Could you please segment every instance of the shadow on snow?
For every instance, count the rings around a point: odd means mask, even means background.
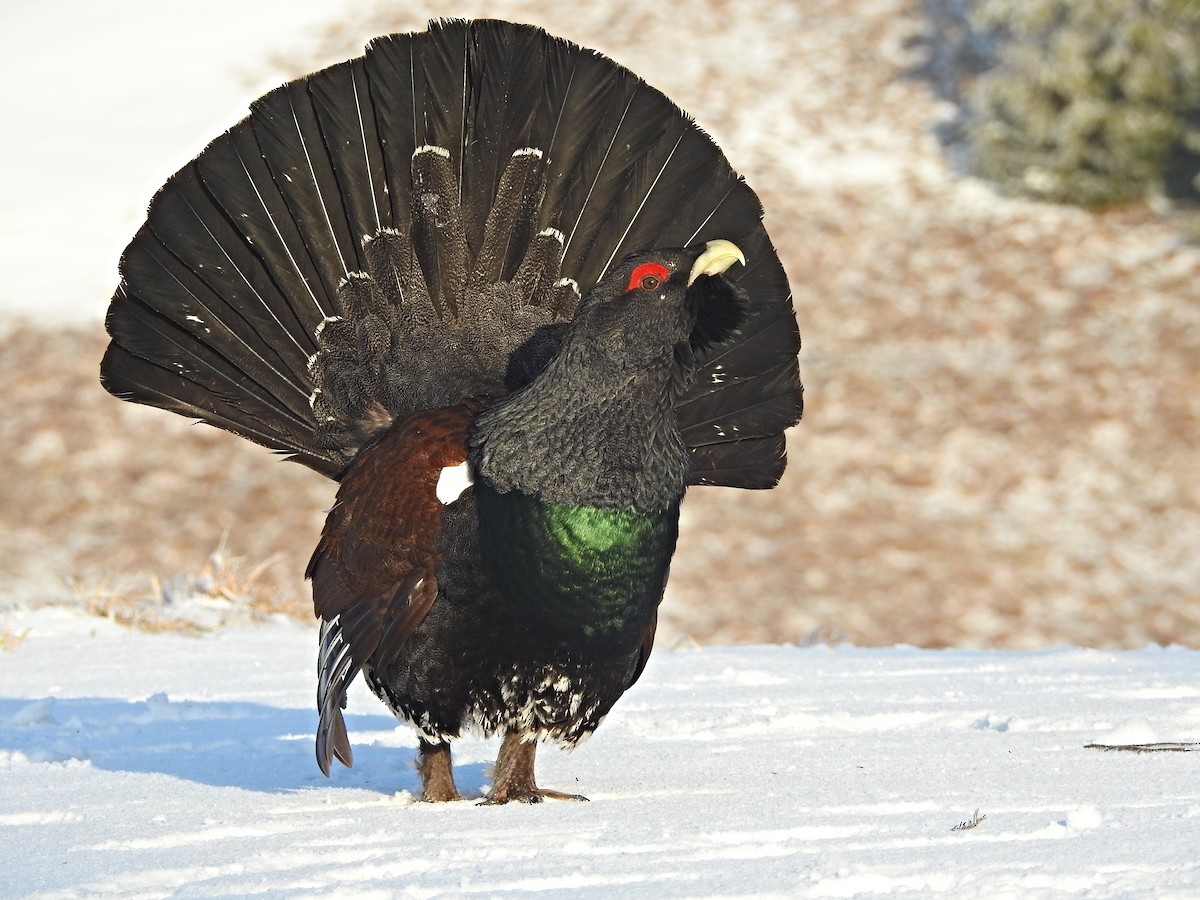
[[[0,753],[20,753],[33,762],[60,763],[86,759],[96,769],[135,773],[154,773],[219,787],[238,787],[257,792],[282,793],[327,786],[360,788],[386,794],[407,790],[418,796],[421,788],[413,763],[416,756],[416,734],[402,724],[393,744],[398,723],[390,716],[346,715],[354,753],[354,768],[347,769],[336,763],[328,780],[319,772],[313,755],[316,712],[246,702],[173,700],[161,694],[139,701],[100,697],[70,698],[0,698]],[[456,765],[456,779],[465,796],[481,796],[487,778],[484,764]],[[371,732],[387,732],[388,745],[372,740]]]

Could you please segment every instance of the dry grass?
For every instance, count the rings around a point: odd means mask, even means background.
[[[1064,643],[1119,647],[1152,641],[1200,646],[1200,255],[1178,239],[1183,220],[1139,208],[1099,215],[1001,199],[953,173],[931,131],[949,113],[925,83],[904,76],[920,21],[905,0],[820,0],[802,5],[746,0],[734,18],[698,19],[692,44],[706,55],[655,52],[679,11],[658,5],[565,7],[553,13],[513,0],[460,10],[532,21],[616,55],[665,90],[710,129],[765,200],[770,230],[790,274],[805,342],[806,419],[791,437],[791,467],[780,489],[765,494],[699,489],[689,496],[662,627],[663,641],[804,641],[816,635],[861,643],[1019,647]],[[101,335],[26,331],[11,334],[0,348],[0,382],[8,410],[0,425],[10,481],[0,506],[7,593],[58,598],[69,578],[131,594],[128,581],[197,570],[221,533],[232,556],[273,561],[253,581],[258,604],[309,616],[301,574],[334,486],[235,438],[111,400],[94,383]],[[353,55],[368,34],[422,26],[416,14],[388,12],[329,29],[315,64]],[[688,10],[723,6],[714,0],[684,5]],[[288,74],[315,63],[305,57]]]
[[[164,580],[156,575],[150,577],[144,587],[118,587],[110,575],[90,584],[72,580],[73,604],[95,615],[113,620],[123,625],[149,631],[200,632],[224,625],[260,621],[272,613],[294,614],[298,612],[294,598],[283,603],[280,587],[263,577],[283,558],[278,555],[252,566],[247,560],[227,556],[223,545],[212,553],[197,573],[180,573]]]
[[[0,627],[0,652],[11,652],[16,650],[24,640],[28,632],[27,631],[17,632],[13,631],[6,627]]]
[[[0,380],[8,411],[0,420],[0,444],[7,449],[7,486],[0,498],[0,534],[7,551],[0,563],[4,596],[23,602],[61,601],[66,598],[102,612],[147,605],[146,598],[163,595],[161,585],[180,579],[239,594],[241,607],[311,616],[311,608],[301,573],[319,534],[323,511],[333,501],[334,485],[299,466],[272,459],[270,453],[225,433],[150,409],[122,403],[105,394],[96,377],[105,342],[103,331],[42,331],[22,327],[0,338]]]

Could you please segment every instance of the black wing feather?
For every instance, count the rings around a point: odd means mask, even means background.
[[[317,704],[319,719],[316,735],[316,759],[321,770],[328,778],[334,757],[348,768],[353,764],[352,750],[342,712],[345,707],[348,688],[362,668],[354,662],[349,644],[344,639],[340,620],[335,619],[331,622],[322,622],[319,642]]]

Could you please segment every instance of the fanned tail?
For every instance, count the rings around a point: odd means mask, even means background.
[[[708,136],[666,97],[606,58],[529,27],[494,21],[441,21],[422,33],[373,40],[365,55],[278,88],[253,104],[249,115],[169,180],[151,204],[147,221],[126,250],[107,322],[112,341],[102,366],[102,381],[113,394],[206,421],[278,450],[333,478],[399,416],[510,388],[513,354],[534,335],[572,317],[578,297],[624,256],[644,248],[690,246],[718,237],[738,242],[750,264],[732,277],[748,296],[748,317],[737,338],[702,353],[696,378],[676,406],[693,458],[693,482],[763,488],[776,482],[783,468],[783,429],[798,419],[797,334],[786,277],[761,223],[761,205]]]

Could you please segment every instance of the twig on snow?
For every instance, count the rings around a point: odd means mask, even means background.
[[[974,829],[979,825],[987,818],[986,814],[981,815],[979,810],[975,809],[973,816],[969,819],[961,822],[950,829],[953,831],[964,831]]]

